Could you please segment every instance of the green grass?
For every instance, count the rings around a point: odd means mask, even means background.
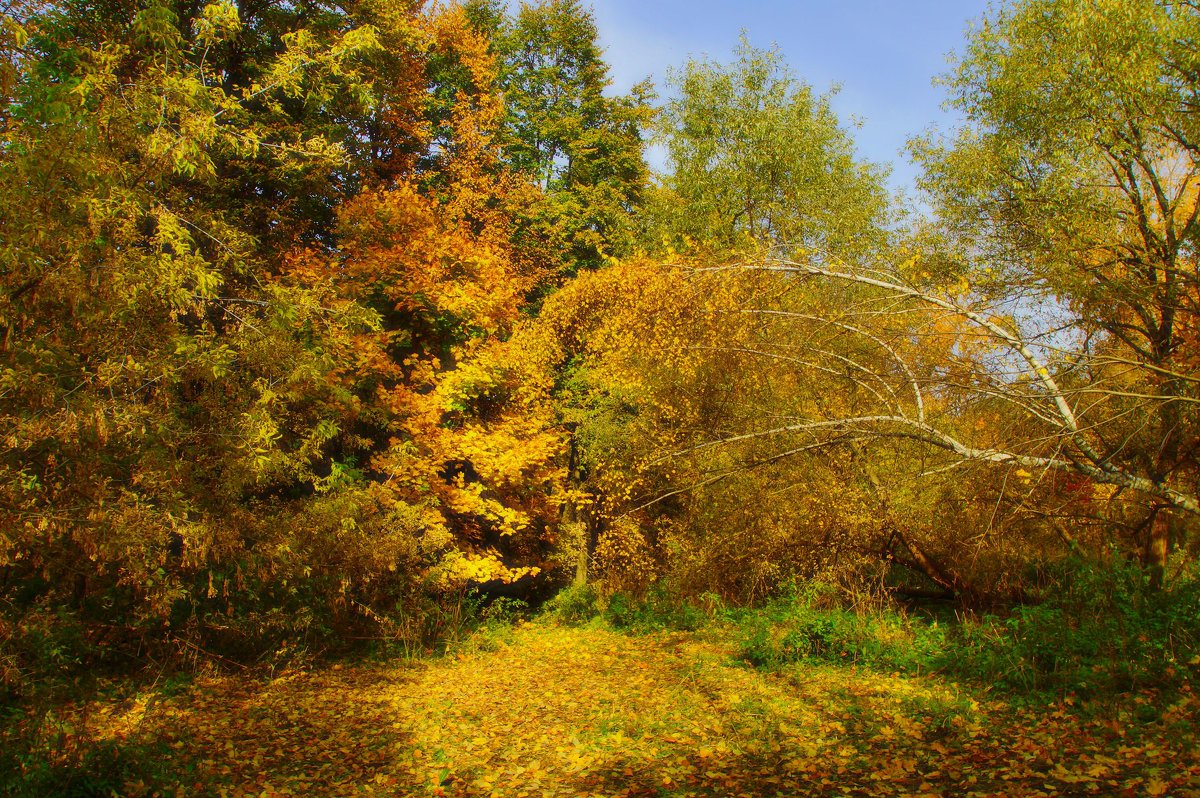
[[[843,602],[835,589],[819,582],[797,583],[768,603],[754,608],[729,608],[714,596],[679,597],[658,584],[641,597],[620,594],[604,597],[588,586],[570,588],[549,604],[550,613],[557,621],[575,624],[601,622],[613,629],[636,633],[701,630],[734,640],[738,657],[759,670],[778,671],[820,663],[850,665],[903,674],[938,673],[1015,694],[1096,697],[1137,689],[1173,689],[1200,674],[1200,577],[1181,578],[1163,591],[1150,590],[1137,564],[1119,561],[1103,564],[1073,558],[1042,574],[1043,585],[1033,602],[996,614],[943,613],[941,617],[907,611],[901,606],[874,601],[866,610]]]

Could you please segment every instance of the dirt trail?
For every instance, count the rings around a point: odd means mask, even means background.
[[[564,796],[1023,795],[1200,795],[1200,760],[1194,747],[1198,702],[1188,700],[1153,727],[1140,727],[1136,745],[1112,720],[1081,720],[1063,708],[1021,714],[998,703],[980,706],[969,695],[938,679],[889,676],[849,667],[815,666],[791,678],[763,675],[737,663],[722,644],[680,633],[632,637],[603,630],[534,624],[483,640],[485,649],[416,665],[369,665],[289,674],[267,682],[228,678],[198,682],[184,694],[150,706],[126,704],[95,716],[111,733],[136,741],[167,742],[178,754],[183,793],[235,796],[336,795],[540,797]],[[1191,729],[1191,742],[1180,747],[1179,729]]]

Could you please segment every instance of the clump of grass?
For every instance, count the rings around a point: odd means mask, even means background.
[[[671,630],[682,631],[697,631],[710,621],[709,613],[686,598],[674,593],[665,584],[652,585],[643,597],[635,597],[620,593],[609,597],[602,616],[613,628],[644,632]]]
[[[927,691],[906,698],[901,702],[906,714],[921,721],[927,736],[934,739],[950,735],[963,729],[969,728],[979,723],[981,719],[977,702],[968,695],[955,691]]]
[[[808,583],[795,588],[758,610],[744,613],[739,622],[739,656],[756,667],[772,670],[803,661],[854,664],[885,670],[912,673],[936,669],[947,644],[945,629],[936,622],[915,618],[897,609],[881,608],[858,610],[836,605],[834,588],[820,583]]]
[[[852,663],[882,670],[912,673],[935,671],[1023,693],[1072,693],[1083,696],[1114,694],[1133,689],[1170,687],[1200,676],[1200,575],[1184,576],[1162,591],[1149,588],[1143,568],[1116,557],[1107,562],[1070,558],[1048,569],[1041,592],[1030,603],[1014,606],[1002,614],[958,617],[954,623],[943,623],[881,604],[864,611],[839,604],[834,589],[816,582],[798,586],[761,608],[742,612],[738,618],[740,657],[756,667],[775,671],[800,662]]]
[[[679,595],[663,584],[652,585],[642,596],[619,592],[607,595],[595,584],[569,586],[561,591],[544,606],[548,617],[567,625],[581,625],[599,620],[613,629],[635,632],[673,631],[695,631],[706,625],[724,607],[719,598],[709,594],[700,597],[701,605]]]

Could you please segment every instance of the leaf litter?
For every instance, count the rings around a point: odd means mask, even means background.
[[[444,796],[539,798],[674,796],[1046,796],[1055,795],[1200,796],[1200,700],[1185,686],[1163,711],[1152,695],[1133,695],[1102,712],[1077,706],[1070,697],[1050,706],[1016,706],[934,676],[904,676],[848,666],[806,665],[782,674],[762,674],[735,660],[730,646],[711,633],[663,633],[638,636],[536,623],[521,625],[501,644],[435,660],[327,667],[258,680],[230,676],[201,679],[174,697],[90,706],[85,715],[96,737],[169,746],[178,765],[178,794],[232,798],[316,795]],[[156,794],[154,787],[126,784],[130,796]]]

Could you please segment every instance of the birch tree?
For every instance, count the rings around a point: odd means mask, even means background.
[[[1196,508],[1197,396],[1197,233],[1200,136],[1194,113],[1200,82],[1196,46],[1200,15],[1194,4],[1147,0],[1134,2],[1038,0],[995,13],[974,36],[948,82],[952,102],[968,120],[955,139],[918,141],[914,149],[926,169],[924,182],[938,210],[941,232],[954,254],[930,269],[948,280],[963,278],[978,296],[1011,303],[1060,307],[1067,330],[1056,337],[1066,350],[1053,355],[1064,376],[1047,380],[1028,357],[1020,355],[1054,403],[1053,416],[1064,454],[1080,471],[1141,491],[1147,498],[1143,557],[1157,582],[1172,545],[1183,543]]]

